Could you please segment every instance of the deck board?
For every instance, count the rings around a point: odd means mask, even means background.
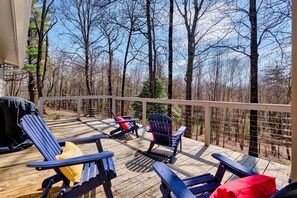
[[[151,133],[146,133],[142,127],[139,132],[141,136],[137,139],[134,135],[127,135],[118,139],[102,139],[103,149],[115,152],[114,160],[117,173],[117,177],[112,180],[112,190],[115,197],[162,197],[159,188],[160,180],[151,167],[155,160],[151,157],[141,154],[148,149],[151,137]],[[217,152],[224,155],[259,173],[277,177],[277,185],[282,186],[287,184],[290,173],[290,167],[288,166],[253,157],[227,149],[213,145],[206,147],[203,142],[200,142],[183,137],[183,147],[181,152],[178,152],[176,162],[172,165],[168,164],[176,174],[183,178],[188,176],[192,176],[206,172],[215,173],[218,163],[210,154]],[[39,197],[42,192],[41,185],[42,180],[54,173],[52,170],[38,171],[32,168],[27,168],[25,164],[35,161],[43,161],[42,157],[35,147],[31,147],[25,150],[13,153],[5,154],[0,155],[1,162],[0,165],[0,198],[9,197],[16,197],[20,198],[31,197]],[[97,120],[89,120],[79,121],[73,119],[69,120],[46,120],[47,123],[57,139],[62,139],[76,137],[84,137],[107,133],[114,129],[115,125],[111,119]],[[92,153],[97,152],[95,144],[78,145],[84,153]],[[99,186],[96,190],[89,193],[90,197],[104,197],[103,188]],[[223,182],[237,178],[226,172]],[[51,197],[58,191],[59,182],[53,186]],[[157,150],[170,151],[170,149],[159,146]]]

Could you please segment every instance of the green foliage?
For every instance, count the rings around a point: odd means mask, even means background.
[[[172,116],[172,120],[177,122],[180,121],[181,117],[182,111],[177,105],[172,105],[172,113],[171,111]]]
[[[266,80],[270,83],[267,84],[275,84],[275,85],[287,83],[287,79],[285,75],[285,69],[282,68],[277,65],[275,66],[272,67],[274,68],[270,68],[266,71],[265,76]]]
[[[32,9],[31,16],[29,24],[28,33],[28,38],[26,53],[29,61],[28,62],[30,63],[25,64],[23,68],[22,69],[26,71],[34,72],[34,73],[36,72],[36,68],[35,59],[36,59],[38,54],[37,43],[38,39],[37,41],[36,31],[37,31],[36,25],[34,21],[34,14],[36,11],[36,2],[37,4],[38,0],[33,0],[32,3]]]
[[[203,125],[201,124],[194,123],[196,124],[192,124],[192,131],[201,131],[202,128],[203,130]]]
[[[26,52],[28,56],[35,58],[37,57],[38,52],[37,48],[31,47],[32,48],[28,48]]]
[[[166,104],[154,103],[147,103],[147,110],[146,114],[149,115],[150,113],[154,113],[167,114],[167,106]],[[167,99],[167,95],[162,81],[158,78],[156,78],[155,85],[155,97],[161,99]],[[143,89],[141,93],[140,93],[138,97],[143,98],[150,98],[150,90],[149,79],[147,79],[143,84]],[[131,104],[134,110],[135,117],[142,119],[142,103],[140,102],[135,102]],[[178,121],[180,118],[181,113],[181,109],[177,106],[173,104],[172,111],[172,118],[173,120]]]
[[[30,21],[29,26],[29,30],[34,31],[36,31],[36,26],[34,22]]]
[[[23,68],[22,69],[27,71],[36,72],[36,65],[34,64],[25,64]]]
[[[160,113],[164,114],[166,111],[166,109],[167,105],[161,104],[151,103],[147,103],[147,114],[154,112],[156,113]],[[155,94],[156,98],[166,98],[166,94],[164,90],[164,87],[161,80],[156,78],[155,85]],[[150,98],[150,90],[149,79],[147,79],[143,84],[143,89],[141,93],[140,93],[138,97],[143,98]],[[142,119],[142,103],[140,102],[134,102],[132,105],[132,106],[134,110],[135,114],[134,116],[139,118]]]
[[[166,98],[167,96],[167,94],[165,93],[163,84],[161,80],[157,78],[156,77],[155,88],[155,98]],[[150,89],[149,80],[146,80],[143,84],[143,89],[139,96],[137,97],[144,98],[149,98],[150,96]]]

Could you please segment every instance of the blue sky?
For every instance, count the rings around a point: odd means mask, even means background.
[[[237,35],[234,31],[230,31],[230,20],[227,18],[221,19],[222,13],[218,11],[214,11],[207,14],[203,20],[198,24],[198,30],[202,35],[207,29],[212,29],[210,33],[205,36],[202,41],[198,43],[198,48],[203,49],[210,41],[215,42],[219,37],[225,36],[225,40],[229,43],[248,42],[243,39],[238,39]],[[174,21],[175,25],[174,30],[174,47],[176,50],[174,53],[174,62],[175,74],[178,75],[184,74],[186,69],[187,43],[186,30],[181,15],[176,11],[174,17]],[[277,43],[270,40],[265,40],[259,48],[260,57],[259,58],[259,72],[263,71],[268,66],[275,64],[276,60],[279,59],[279,51],[275,48]],[[65,30],[64,26],[59,22],[50,33],[51,47],[51,53],[56,53],[57,49],[61,49],[73,51],[72,47],[75,47],[70,38],[65,35],[61,35]],[[241,60],[248,70],[249,67],[248,62],[248,58],[240,53],[229,51],[231,50],[225,50],[228,51],[228,56],[225,56],[225,59],[235,57]],[[156,35],[160,42],[167,48],[167,26],[164,30],[160,30]],[[125,44],[115,52],[115,57],[121,65],[123,61],[123,53],[125,48]],[[133,62],[130,67],[130,68],[134,65],[136,67],[140,65],[144,67],[144,71],[146,71],[145,65],[138,61]],[[163,63],[165,69],[167,66],[167,57],[162,57]],[[259,16],[259,27],[260,31],[264,27],[260,20],[262,16]],[[140,35],[137,39],[138,41],[145,42],[145,38]],[[289,45],[284,50],[290,54],[291,49]],[[216,28],[211,28],[211,23],[217,23]],[[233,14],[234,18],[243,16],[237,14]],[[288,30],[291,28],[290,23],[285,26]],[[249,34],[247,29],[243,29],[248,37]],[[245,43],[247,48],[245,49],[249,50],[248,43]],[[162,54],[166,54],[163,48],[163,52],[160,50]],[[139,59],[146,59],[142,55]],[[146,51],[146,45],[142,50]],[[100,44],[104,45],[105,41]],[[224,9],[223,5],[220,9]],[[214,22],[217,20],[221,20],[218,22]],[[56,4],[60,2],[57,0]],[[203,64],[207,64],[207,62]]]

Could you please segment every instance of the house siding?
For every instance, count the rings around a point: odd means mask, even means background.
[[[0,68],[0,98],[2,95],[3,97],[5,92],[4,87],[4,79],[3,68]]]

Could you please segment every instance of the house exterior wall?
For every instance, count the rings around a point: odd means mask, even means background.
[[[297,1],[292,1],[292,73],[291,71],[292,77],[292,96],[291,103],[292,131],[292,151],[291,155],[292,157],[291,164],[292,182],[296,182],[297,180],[297,100],[297,49]]]
[[[5,92],[4,85],[4,73],[3,68],[0,68],[0,98],[2,95],[3,97]]]

